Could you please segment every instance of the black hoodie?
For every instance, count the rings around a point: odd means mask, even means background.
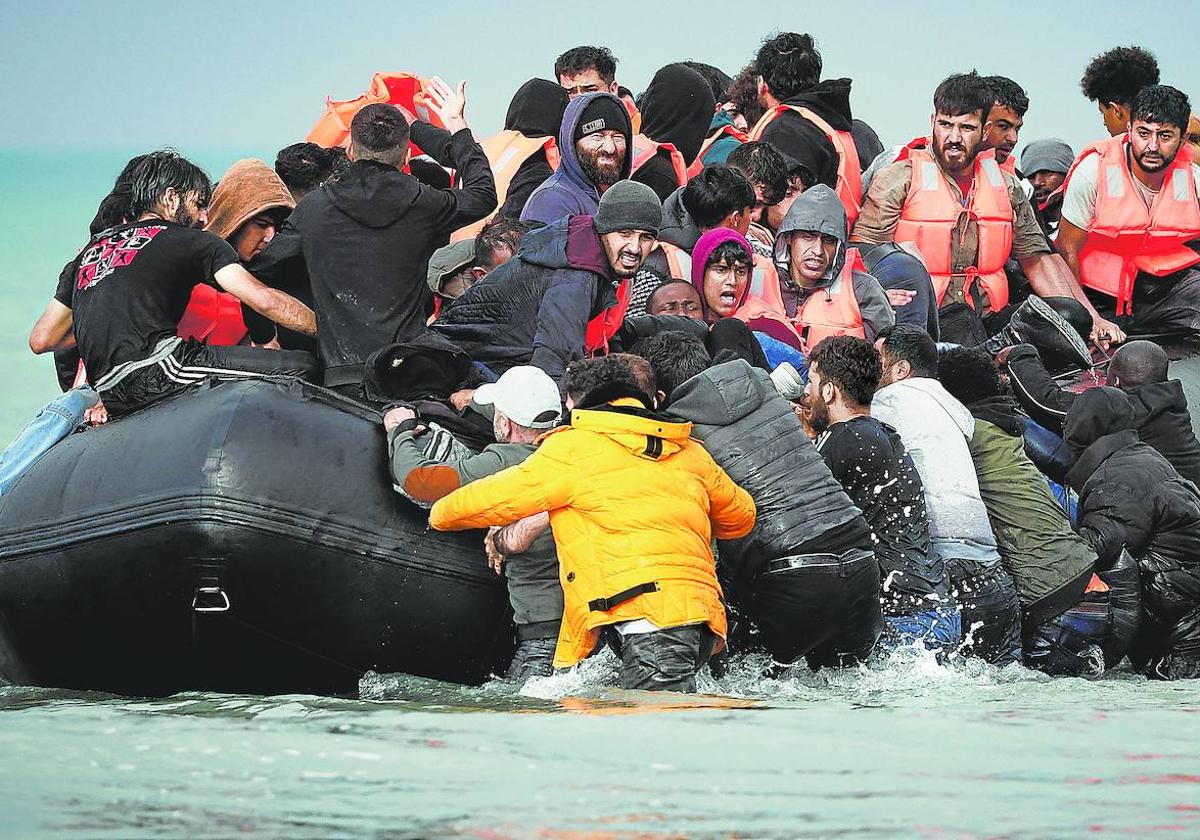
[[[450,232],[487,216],[496,206],[495,186],[485,154],[466,128],[454,134],[419,121],[411,125],[412,139],[431,158],[458,171],[461,189],[437,190],[390,166],[371,161],[355,161],[341,175],[304,198],[265,251],[247,267],[268,285],[296,258],[302,258],[311,281],[321,357],[326,369],[326,385],[357,383],[362,371],[357,370],[371,353],[389,344],[405,341],[424,329],[426,304],[430,293],[426,281],[428,262],[432,252],[448,242]]]
[[[792,111],[788,111],[770,123],[764,130],[761,139],[774,145],[782,154],[807,167],[819,183],[835,187],[839,161],[836,149],[821,129],[811,122]],[[874,157],[863,159],[871,150],[869,135],[860,128],[856,132],[849,100],[851,79],[832,79],[822,81],[812,87],[785,100],[783,104],[805,107],[827,122],[836,131],[846,131],[854,134],[855,144],[860,156],[860,167],[868,164]]]
[[[688,166],[694,161],[708,132],[715,109],[715,102],[711,87],[700,74],[683,64],[669,64],[656,73],[644,95],[641,107],[642,118],[641,133],[655,142],[674,144]],[[632,179],[649,185],[664,202],[679,186],[669,159],[660,153],[633,173]]]
[[[528,138],[557,137],[568,100],[567,92],[557,83],[535,78],[528,81],[519,88],[511,101],[503,129],[516,131]],[[533,191],[554,172],[543,150],[539,150],[519,167],[509,186],[505,201],[500,210],[500,214],[514,219],[519,218],[526,202]]]

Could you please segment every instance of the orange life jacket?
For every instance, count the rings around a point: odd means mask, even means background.
[[[691,254],[684,250],[668,242],[660,240],[657,245],[665,257],[671,278],[691,283]]]
[[[850,132],[834,130],[831,125],[809,109],[793,105],[779,105],[767,111],[750,132],[749,140],[760,140],[766,127],[786,111],[791,110],[811,122],[824,132],[838,153],[837,181],[835,190],[846,211],[848,230],[852,230],[861,210],[862,180],[862,171],[855,143]]]
[[[642,118],[637,106],[632,102],[624,99],[620,99],[630,117],[631,123],[631,130],[634,135],[640,132]]]
[[[978,250],[975,264],[964,269],[963,302],[973,306],[971,288],[977,282],[984,288],[991,311],[1000,311],[1009,301],[1009,291],[1004,266],[1010,254],[1013,235],[1013,211],[1007,185],[1002,172],[993,155],[986,152],[978,155],[975,162],[974,179],[966,208],[962,205],[951,188],[947,177],[929,151],[921,148],[906,148],[905,159],[911,160],[912,170],[907,197],[893,237],[895,242],[914,241],[922,255],[936,291],[938,305],[942,304],[955,272],[951,259],[952,243],[963,215],[978,225]]]
[[[185,339],[191,339],[214,346],[230,346],[239,344],[247,334],[247,328],[244,321],[241,301],[233,295],[219,290],[201,282],[194,287],[189,303],[177,327],[177,335]]]
[[[861,311],[854,290],[853,271],[867,272],[865,266],[857,249],[847,249],[845,264],[839,276],[827,289],[810,294],[797,312],[796,323],[804,340],[804,348],[806,353],[828,336],[851,335],[866,339]]]
[[[336,101],[327,98],[325,112],[309,133],[306,140],[327,148],[338,146],[348,146],[350,126],[353,117],[366,105],[380,103],[392,104],[406,111],[408,115],[444,128],[440,117],[429,106],[425,91],[429,80],[409,73],[377,73],[373,75],[369,89],[354,100]],[[413,156],[421,154],[421,150],[414,144],[410,144]]]
[[[497,209],[484,219],[459,229],[451,235],[450,241],[454,242],[475,237],[485,224],[492,219],[504,204],[513,179],[520,168],[529,158],[543,149],[551,169],[557,170],[560,158],[556,139],[550,136],[529,138],[514,130],[505,130],[482,141],[481,146],[492,169],[498,200]]]
[[[617,304],[603,311],[587,324],[585,339],[585,350],[588,356],[608,355],[609,342],[621,327],[629,304],[631,287],[630,281],[622,278],[616,290]]]
[[[695,160],[687,170],[687,175],[689,179],[697,176],[702,170],[704,166],[703,159],[705,155],[714,143],[726,136],[732,137],[742,143],[748,142],[748,135],[732,125],[722,125],[720,129],[706,138],[702,144]]]
[[[1093,154],[1100,155],[1095,212],[1079,260],[1081,285],[1117,298],[1116,314],[1130,314],[1134,282],[1139,270],[1160,277],[1200,263],[1200,254],[1185,244],[1200,237],[1200,209],[1192,170],[1193,154],[1186,144],[1181,146],[1151,207],[1147,209],[1133,181],[1127,150],[1128,138],[1123,135],[1092,144],[1083,151],[1072,166],[1064,186],[1068,185],[1075,170],[1084,159]]]
[[[687,165],[681,153],[671,143],[658,143],[641,134],[634,134],[633,139],[633,156],[631,164],[631,177],[635,173],[661,150],[668,151],[678,186],[685,186],[688,180]]]
[[[1002,163],[997,162],[1001,170],[1017,178],[1016,161],[1016,156],[1010,153],[1007,159]]]

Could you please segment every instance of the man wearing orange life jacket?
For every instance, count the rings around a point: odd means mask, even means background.
[[[1013,154],[1029,105],[1029,98],[1019,84],[1004,76],[989,76],[982,79],[992,90],[993,102],[985,121],[982,150],[992,149],[997,162],[1002,170],[1015,176],[1017,159]]]
[[[1191,111],[1187,96],[1170,86],[1152,85],[1141,90],[1134,99],[1127,134],[1093,144],[1082,152],[1068,175],[1056,248],[1103,311],[1114,311],[1131,332],[1200,334],[1200,255],[1195,248],[1200,237],[1200,203],[1197,198],[1200,171],[1183,139]]]
[[[642,98],[642,129],[633,139],[632,179],[649,185],[664,202],[677,189],[688,182],[688,168],[695,160],[705,139],[715,106],[712,90],[705,78],[685,64],[678,63],[665,66],[656,72]]]
[[[1095,310],[1062,260],[1050,251],[1023,190],[1014,177],[1002,171],[991,152],[981,152],[983,122],[995,99],[991,88],[974,72],[947,77],[935,91],[931,147],[909,149],[907,157],[882,169],[873,180],[850,239],[857,244],[914,243],[924,259],[940,310],[952,304],[962,304],[985,322],[1009,306],[1009,288],[1003,265],[1011,256],[1020,264],[1034,293],[1042,297],[1072,297],[1084,306],[1093,319],[1093,338],[1103,343],[1123,340],[1124,333]]]
[[[689,178],[699,174],[705,165],[725,164],[730,154],[749,138],[746,131],[735,124],[729,92],[732,78],[718,68],[701,62],[689,61],[684,63],[703,77],[708,83],[715,99],[714,112],[708,128],[708,133],[688,171]]]
[[[792,205],[779,230],[775,244],[775,264],[780,281],[763,298],[767,304],[778,306],[795,325],[803,338],[805,350],[810,349],[826,337],[834,335],[854,335],[870,341],[883,329],[895,323],[895,315],[886,294],[876,279],[867,273],[856,250],[847,248],[846,218],[844,208],[834,192],[827,186],[819,184],[800,195]]]
[[[797,164],[805,166],[819,182],[833,187],[842,201],[852,225],[859,211],[862,168],[883,149],[869,125],[853,119],[849,101],[851,79],[821,80],[822,60],[810,34],[783,33],[765,42],[757,53],[756,64],[759,75],[759,99],[767,111],[749,133],[751,140],[766,140]]]
[[[476,235],[488,220],[500,216],[519,218],[529,197],[558,168],[559,154],[557,140],[568,98],[566,91],[559,85],[543,79],[531,79],[521,86],[511,100],[502,131],[482,141],[481,146],[488,159],[496,186],[499,207],[491,216],[460,229],[451,235],[452,242],[467,239]]]

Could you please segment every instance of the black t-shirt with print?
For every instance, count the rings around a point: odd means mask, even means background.
[[[91,381],[96,382],[117,365],[147,357],[160,340],[175,334],[196,283],[211,281],[217,271],[239,260],[232,246],[214,234],[168,221],[155,219],[121,225],[97,234],[61,274],[55,298],[73,310],[74,333]]]

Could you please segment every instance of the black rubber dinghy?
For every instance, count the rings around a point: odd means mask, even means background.
[[[399,672],[468,684],[480,683],[505,663],[513,643],[504,584],[486,565],[480,533],[444,534],[427,530],[427,514],[394,492],[386,464],[386,445],[379,416],[322,389],[294,381],[241,381],[205,386],[57,444],[0,502],[0,668],[12,682],[153,697],[190,689],[260,693],[352,693],[364,671]]]

